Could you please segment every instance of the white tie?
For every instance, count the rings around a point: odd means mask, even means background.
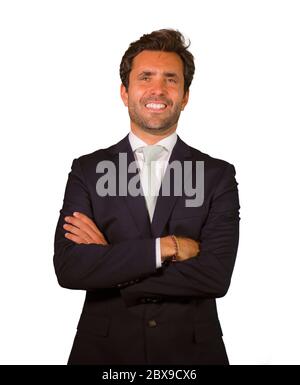
[[[145,198],[150,219],[152,221],[153,216],[156,202],[160,187],[161,181],[156,175],[155,168],[155,162],[159,159],[160,155],[165,149],[163,146],[157,145],[149,145],[138,149],[143,152],[144,156],[144,164],[140,174],[140,177]]]

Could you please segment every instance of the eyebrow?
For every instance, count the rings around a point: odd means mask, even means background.
[[[146,70],[138,74],[138,77],[147,76],[152,76],[157,74],[158,73],[154,71],[150,71]],[[174,78],[179,78],[177,74],[174,72],[170,72],[166,71],[168,72],[163,72],[163,74],[165,77]]]

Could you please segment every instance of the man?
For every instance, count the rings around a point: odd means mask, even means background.
[[[239,224],[239,202],[234,166],[224,161],[213,158],[185,144],[176,133],[179,116],[188,103],[189,89],[194,73],[194,60],[179,31],[159,30],[143,36],[131,44],[123,56],[120,68],[122,99],[129,112],[131,132],[115,145],[75,159],[67,183],[63,205],[56,229],[54,264],[59,284],[65,288],[86,290],[86,298],[68,364],[228,364],[216,307],[216,298],[224,296],[229,286],[237,252]],[[191,172],[176,180],[180,166],[170,179],[171,164],[192,164]],[[181,195],[175,191],[196,181],[195,195],[202,189],[203,199],[191,203],[190,189],[181,189]],[[133,193],[132,184],[124,191],[123,179],[130,180],[134,175],[143,194]],[[162,187],[169,182],[169,194],[163,194]],[[133,165],[137,166],[135,173],[129,168]]]

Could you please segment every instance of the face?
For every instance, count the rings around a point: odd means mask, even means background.
[[[154,135],[161,135],[175,131],[180,114],[184,108],[188,101],[188,92],[184,93],[184,85],[183,64],[180,56],[172,52],[150,51],[145,50],[136,56],[133,61],[132,69],[130,73],[128,91],[122,84],[121,89],[121,96],[124,103],[128,108],[133,131],[142,131]]]

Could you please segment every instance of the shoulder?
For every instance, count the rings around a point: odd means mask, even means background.
[[[99,162],[104,161],[109,161],[113,160],[116,155],[120,152],[124,152],[128,151],[128,146],[129,144],[128,139],[128,135],[127,135],[117,143],[105,148],[99,149],[90,153],[82,155],[74,160],[79,163],[82,168],[94,168]]]
[[[204,168],[206,172],[213,173],[217,173],[222,174],[226,170],[230,169],[234,171],[235,173],[235,169],[234,165],[226,160],[215,157],[202,151],[187,144],[182,141],[184,144],[189,150],[193,161],[203,161],[204,163]]]

